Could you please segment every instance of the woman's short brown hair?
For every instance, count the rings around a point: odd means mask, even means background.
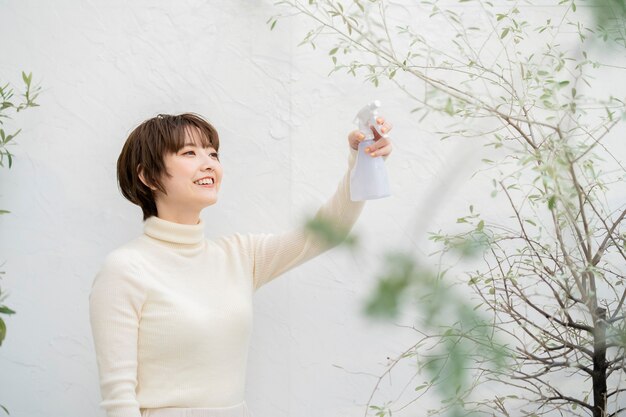
[[[185,113],[178,115],[160,114],[143,122],[130,133],[117,160],[117,176],[119,187],[123,196],[131,202],[141,207],[144,221],[149,217],[157,215],[157,208],[152,190],[143,183],[138,174],[143,168],[143,178],[149,183],[165,194],[165,190],[161,182],[162,174],[169,175],[166,171],[163,158],[166,153],[176,153],[185,145],[185,128],[196,127],[201,134],[200,139],[203,147],[212,147],[219,152],[219,137],[216,129],[199,115],[192,113]]]

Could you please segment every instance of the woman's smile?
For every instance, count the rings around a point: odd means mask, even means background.
[[[204,188],[214,188],[215,186],[215,184],[214,183],[208,184],[198,184],[194,183],[194,184]]]

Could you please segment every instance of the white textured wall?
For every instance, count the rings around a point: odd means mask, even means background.
[[[425,238],[412,235],[415,218],[436,202],[440,218],[419,225],[421,231],[433,231],[466,213],[469,203],[490,205],[490,184],[466,185],[482,147],[463,141],[443,142],[421,130],[402,94],[385,82],[378,89],[340,71],[327,78],[331,65],[326,50],[297,45],[312,24],[303,18],[280,20],[272,32],[265,21],[278,11],[271,1],[91,1],[65,0],[53,1],[0,1],[0,37],[3,41],[0,79],[20,88],[20,70],[32,71],[34,82],[43,85],[38,107],[17,116],[13,122],[23,128],[12,151],[15,155],[14,168],[0,171],[0,207],[13,212],[0,217],[0,261],[6,261],[2,288],[11,293],[5,302],[18,313],[7,320],[8,336],[0,350],[0,403],[8,407],[14,417],[101,416],[97,369],[88,320],[88,293],[95,274],[107,252],[142,233],[141,210],[123,199],[116,186],[115,161],[128,134],[136,124],[159,113],[198,112],[219,129],[225,177],[217,205],[203,211],[208,237],[237,232],[278,232],[294,226],[330,197],[346,168],[347,138],[355,112],[372,98],[380,98],[393,127],[394,151],[387,163],[394,196],[369,202],[354,230],[368,250],[352,257],[346,249],[336,249],[286,274],[259,291],[255,298],[255,326],[248,366],[247,401],[255,417],[363,416],[363,408],[387,359],[412,345],[414,332],[396,326],[372,324],[359,315],[360,305],[376,280],[374,275],[386,250]],[[410,367],[385,380],[381,391],[398,394],[412,371]],[[424,409],[424,402],[413,404],[413,411]],[[410,314],[397,323],[412,324]]]

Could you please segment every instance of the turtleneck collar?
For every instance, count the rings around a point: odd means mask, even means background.
[[[198,224],[192,225],[178,223],[162,219],[156,216],[152,216],[144,221],[144,234],[156,239],[172,243],[193,245],[201,243],[204,239],[204,230],[205,224],[201,217]]]

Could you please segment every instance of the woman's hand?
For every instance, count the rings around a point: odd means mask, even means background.
[[[374,135],[374,143],[369,147],[364,150],[373,157],[383,156],[390,154],[392,150],[392,145],[389,138],[382,138],[378,133],[374,127],[370,127]],[[349,144],[352,149],[358,150],[358,145],[366,136],[358,130],[353,130],[348,137]],[[378,124],[383,126],[382,130],[385,135],[392,129],[392,125],[384,120],[383,116],[376,119]]]

